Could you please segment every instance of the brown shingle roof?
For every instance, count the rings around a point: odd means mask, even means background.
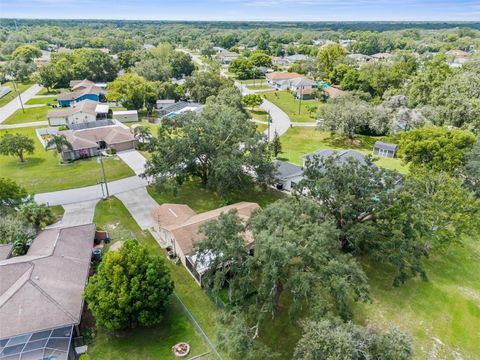
[[[175,239],[176,243],[181,249],[184,255],[187,255],[191,253],[193,249],[193,242],[200,241],[203,239],[203,235],[199,233],[199,229],[200,225],[209,221],[217,219],[222,213],[226,213],[233,209],[237,209],[237,216],[243,221],[248,220],[255,209],[259,208],[259,204],[248,202],[242,202],[223,207],[210,211],[194,215],[190,217],[183,223],[163,227],[167,230],[171,231]]]
[[[80,226],[58,229],[51,229],[43,231],[34,241],[26,255],[0,261],[0,324],[9,324],[5,326],[0,326],[0,338],[4,338],[65,325],[79,324],[83,305],[83,300],[82,296],[87,279],[90,266],[91,251],[95,234],[95,224],[89,224]]]
[[[57,100],[74,100],[82,96],[83,95],[90,94],[94,94],[99,95],[101,92],[101,88],[98,87],[94,85],[91,85],[84,88],[82,88],[76,91],[69,92],[65,92],[57,95]]]
[[[301,77],[305,77],[302,75],[297,73],[281,72],[273,72],[271,73],[266,74],[266,75],[267,78],[273,80],[288,80]]]
[[[345,92],[337,88],[333,87],[328,87],[321,90],[324,92],[328,95],[329,98],[336,98],[341,96],[345,94]]]
[[[73,106],[57,110],[47,110],[47,118],[67,117],[79,112],[84,112],[89,113],[96,116],[96,108],[98,104],[97,102],[92,100],[87,99],[74,104]]]
[[[151,212],[151,216],[153,220],[157,222],[159,226],[164,228],[173,226],[181,224],[185,222],[189,218],[196,214],[188,205],[178,204],[170,204],[166,203],[158,207]]]
[[[81,80],[71,80],[69,84],[71,89],[74,91],[77,90],[91,86],[95,85],[95,83],[89,80],[85,79]]]
[[[65,131],[61,132],[72,145],[74,150],[84,149],[85,148],[96,147],[98,141],[105,141],[110,146],[117,144],[135,140],[134,136],[130,132],[129,130],[119,126],[107,126],[105,127],[101,127],[71,131]]]

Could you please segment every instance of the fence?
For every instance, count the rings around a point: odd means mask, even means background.
[[[182,310],[196,330],[198,331],[201,336],[205,341],[217,360],[223,360],[223,359],[216,349],[214,344],[211,341],[203,330],[190,312],[175,292],[173,294],[174,299],[175,299],[182,309]]]

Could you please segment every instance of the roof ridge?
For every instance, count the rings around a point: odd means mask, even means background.
[[[0,296],[0,308],[14,295],[22,288],[24,284],[30,280],[30,276],[33,271],[34,265],[34,264],[30,262],[26,262],[29,266],[21,276],[2,294]]]

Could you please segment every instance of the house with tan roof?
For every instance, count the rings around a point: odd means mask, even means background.
[[[65,91],[61,93],[56,97],[60,107],[66,107],[71,106],[76,103],[88,99],[94,101],[99,102],[104,94],[104,90],[91,81],[85,79],[83,80],[73,80],[69,83],[72,91]]]
[[[200,285],[202,276],[208,268],[208,264],[201,264],[197,261],[194,247],[196,243],[201,241],[205,238],[199,231],[200,225],[216,219],[222,214],[234,209],[237,211],[237,216],[243,221],[247,222],[253,211],[259,208],[259,204],[248,202],[241,202],[199,214],[196,214],[189,206],[180,204],[164,204],[152,211],[151,216],[155,224],[155,229],[164,243],[168,244],[172,251],[180,260]],[[253,240],[251,234],[247,234],[245,239],[246,243],[246,249],[252,246]]]
[[[24,256],[10,257],[0,261],[0,359],[42,359],[71,360],[76,359],[72,339],[79,334],[77,326],[80,322],[84,303],[82,295],[88,278],[95,235],[95,224],[45,230],[38,235]]]
[[[272,86],[278,90],[285,90],[289,89],[295,91],[296,89],[294,83],[302,82],[304,80],[311,81],[304,76],[297,73],[283,72],[273,72],[265,74],[268,84]]]
[[[108,126],[89,128],[78,130],[72,130],[62,131],[57,134],[65,136],[72,146],[72,150],[65,147],[61,155],[64,161],[70,161],[82,158],[97,156],[99,152],[103,150],[114,149],[117,151],[121,151],[133,149],[136,147],[138,141],[130,131],[130,129],[117,125]]]
[[[99,119],[105,119],[108,114],[109,108],[108,104],[99,104],[98,102],[87,99],[76,103],[71,106],[56,110],[57,109],[49,110],[47,112],[47,119],[50,126],[56,126],[78,124],[93,122]]]

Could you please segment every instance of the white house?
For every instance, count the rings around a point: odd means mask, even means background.
[[[58,126],[93,122],[100,118],[105,118],[108,112],[108,105],[104,104],[99,104],[98,102],[91,100],[83,100],[69,107],[58,110],[49,110],[47,113],[47,118],[50,126]]]
[[[291,163],[277,160],[275,160],[274,163],[276,166],[276,189],[290,191],[293,189],[294,185],[301,181],[303,177],[303,171],[302,167],[295,165]]]

